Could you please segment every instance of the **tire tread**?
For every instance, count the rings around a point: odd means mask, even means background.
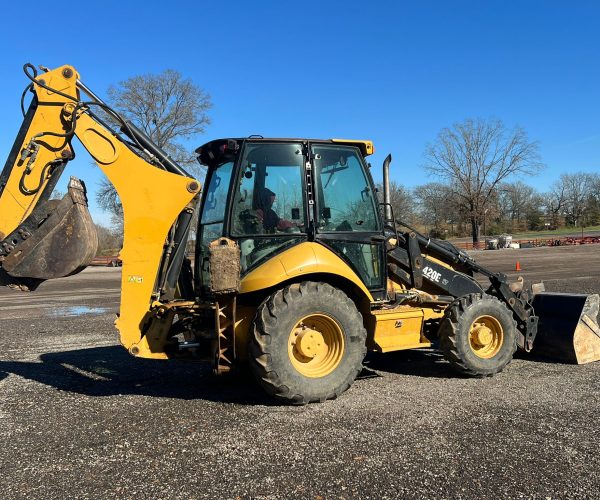
[[[289,285],[271,295],[258,307],[249,340],[250,365],[259,383],[268,394],[283,402],[300,405],[316,402],[321,402],[338,397],[349,388],[362,368],[362,360],[366,354],[366,331],[363,325],[362,317],[354,303],[345,293],[324,282],[312,282],[308,281]],[[353,316],[356,328],[349,337],[353,345],[357,339],[360,343],[360,361],[336,387],[324,393],[310,397],[297,391],[293,393],[287,385],[282,376],[274,370],[271,356],[275,354],[271,352],[272,337],[278,334],[278,319],[287,313],[295,301],[310,295],[317,296],[328,302],[335,301],[336,307],[343,308],[346,312]]]
[[[440,326],[440,346],[447,361],[451,364],[454,369],[467,376],[480,378],[493,376],[493,375],[502,371],[512,361],[512,357],[517,350],[516,335],[513,335],[513,340],[510,355],[507,362],[484,370],[477,367],[473,366],[463,354],[460,348],[459,337],[464,334],[470,325],[465,324],[464,315],[469,308],[477,304],[481,304],[489,301],[502,306],[509,312],[505,305],[496,298],[486,294],[477,293],[463,296],[457,299],[448,306]],[[511,316],[513,332],[516,332],[516,323]]]

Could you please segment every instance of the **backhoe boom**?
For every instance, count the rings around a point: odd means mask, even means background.
[[[120,256],[123,262],[120,315],[116,322],[123,345],[133,354],[146,357],[165,358],[164,345],[173,314],[166,314],[161,296],[173,298],[182,262],[182,248],[185,244],[200,185],[141,132],[111,109],[82,84],[74,68],[66,66],[37,75],[30,64],[25,69],[32,82],[30,87],[34,96],[0,178],[0,283],[27,289],[35,289],[43,280],[74,274],[84,268],[94,256],[97,244],[95,230],[88,213],[84,185],[73,178],[67,196],[60,202],[49,199],[59,177],[74,154],[71,142],[76,136],[114,186],[122,203],[124,216],[124,242]],[[104,109],[127,136],[127,140],[113,130],[92,111],[94,107]],[[82,92],[92,98],[87,103],[81,100]]]

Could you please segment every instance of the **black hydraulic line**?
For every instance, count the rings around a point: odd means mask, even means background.
[[[479,265],[465,254],[457,250],[453,251],[426,237],[402,221],[396,220],[397,223],[408,228],[414,233],[421,248],[449,260],[454,263],[460,263],[471,270],[484,275],[489,279],[492,287],[501,299],[513,313],[517,322],[519,334],[518,345],[522,348],[529,351],[532,347],[537,333],[537,316],[533,315],[533,310],[530,303],[526,300],[521,299],[517,294],[510,289],[506,276],[501,273],[495,273]]]
[[[191,221],[193,214],[193,210],[186,210],[180,214],[173,239],[173,250],[167,270],[164,284],[161,291],[161,299],[173,300],[175,291],[181,270],[182,264],[185,256],[187,239],[191,225]]]
[[[27,116],[26,115],[25,107],[24,104],[26,93],[29,91],[33,91],[33,84],[29,84],[24,90],[21,97],[21,109],[23,117]]]
[[[100,107],[121,125],[120,131],[137,145],[141,151],[145,150],[156,158],[160,163],[164,169],[172,173],[186,177],[193,178],[189,173],[169,157],[167,153],[154,143],[148,136],[129,121],[124,119],[121,115],[104,102],[90,89],[77,79],[76,85],[78,89],[88,95],[93,100],[89,102],[81,102],[78,97],[71,96],[56,89],[49,87],[41,80],[37,79],[38,73],[36,68],[30,62],[23,66],[24,73],[32,82],[25,90],[23,97],[26,91],[34,84],[56,94],[69,99],[77,103],[72,113],[72,124],[71,129],[64,134],[60,134],[55,132],[43,132],[34,137],[33,140],[45,135],[68,138],[72,137],[75,131],[77,117],[79,109],[84,109],[94,105]],[[107,127],[110,131],[112,127]]]
[[[492,272],[478,264],[466,255],[458,251],[453,251],[441,245],[420,233],[415,229],[407,224],[399,220],[395,221],[414,232],[419,243],[422,248],[433,252],[447,259],[451,260],[451,262],[463,264],[473,270],[490,278],[494,277],[499,278],[498,274]]]
[[[143,150],[139,144],[130,141],[121,136],[118,132],[114,130],[112,125],[108,123],[96,113],[94,113],[91,109],[87,109],[86,113],[102,126],[108,130],[122,142],[137,155],[139,156],[139,152]]]
[[[26,195],[33,195],[39,192],[44,182],[46,175],[52,175],[53,169],[57,164],[64,163],[64,160],[57,159],[59,160],[53,160],[49,162],[42,168],[39,179],[39,182],[36,188],[28,189],[25,185],[25,177],[31,173],[31,169],[28,167],[24,170],[21,176],[19,183],[19,188],[22,193]]]
[[[29,107],[22,122],[16,137],[5,164],[0,173],[0,195],[1,195],[7,183],[12,171],[16,164],[21,153],[21,148],[37,109],[37,98],[34,94],[33,100],[29,103]]]
[[[159,162],[163,165],[165,169],[169,172],[183,176],[192,178],[193,176],[175,162],[143,132],[132,123],[130,121],[126,121],[126,126],[122,127],[120,131],[142,146],[146,150],[158,158]]]
[[[93,102],[100,107],[114,119],[121,124],[120,131],[132,140],[143,150],[144,149],[156,157],[167,171],[187,177],[192,177],[189,173],[175,162],[157,145],[142,131],[131,122],[125,119],[109,106],[80,80],[77,80],[77,87],[92,98]]]
[[[134,142],[136,147],[143,152],[144,146],[135,138],[135,134],[131,129],[132,125],[126,120],[116,111],[112,108],[99,97],[88,87],[84,83],[79,80],[76,83],[78,89],[89,96],[93,101],[85,103],[87,106],[94,105],[99,107],[121,125],[121,132]],[[103,126],[117,135],[112,128],[106,124],[95,115],[88,110],[87,112]],[[128,141],[123,141],[123,137],[119,137],[120,140],[129,145]]]
[[[50,87],[45,84],[45,82],[36,79],[38,75],[36,68],[30,63],[26,63],[23,67],[24,72],[27,77],[34,83],[39,86],[51,92],[71,100],[77,102],[78,98],[62,92],[56,89]],[[29,70],[33,70],[33,74],[30,74]]]

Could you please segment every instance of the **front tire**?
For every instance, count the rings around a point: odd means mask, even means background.
[[[257,311],[249,344],[250,366],[259,383],[266,392],[283,402],[295,404],[306,404],[312,402],[320,402],[337,397],[351,385],[362,368],[362,362],[366,354],[366,334],[361,315],[354,304],[342,291],[322,282],[304,282],[288,286],[276,292],[261,304]]]
[[[492,296],[481,294],[470,294],[455,300],[446,310],[440,326],[439,332],[441,348],[445,357],[455,370],[463,374],[475,377],[482,377],[491,376],[502,371],[512,360],[517,347],[517,326],[512,314],[505,305],[496,298]]]

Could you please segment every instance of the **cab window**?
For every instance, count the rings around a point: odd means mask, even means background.
[[[380,230],[377,209],[376,196],[372,189],[365,172],[365,167],[360,154],[356,148],[349,147],[322,145],[314,145],[312,149],[317,183],[317,199],[318,221],[317,227],[320,232],[372,232]]]
[[[238,181],[234,195],[234,205],[232,211],[232,236],[292,234],[305,232],[304,192],[302,178],[303,157],[301,144],[277,144],[261,143],[247,145],[243,154]]]
[[[303,178],[304,157],[301,144],[291,143],[261,143],[256,144],[250,143],[245,145],[233,196],[233,204],[231,216],[231,235],[237,238],[241,251],[241,267],[244,272],[269,259],[273,254],[291,246],[306,238],[305,203],[305,192]]]
[[[226,162],[214,168],[210,174],[200,217],[199,234],[200,243],[197,267],[202,285],[206,287],[209,282],[209,271],[207,261],[209,244],[216,239],[223,236],[223,224],[225,215],[230,182],[233,169],[233,162]]]
[[[213,171],[206,191],[206,195],[202,209],[201,224],[208,224],[216,222],[222,222],[224,218],[229,189],[229,185],[233,167],[233,162],[226,162],[218,167]]]

